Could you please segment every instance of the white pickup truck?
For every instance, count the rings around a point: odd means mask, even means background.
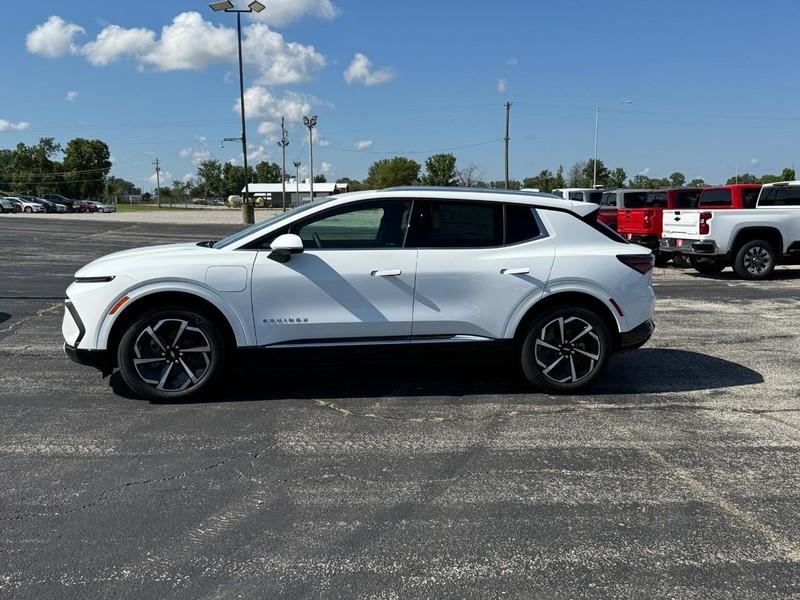
[[[755,209],[721,209],[669,210],[663,212],[663,234],[660,246],[661,252],[688,256],[693,267],[701,273],[718,273],[728,266],[732,266],[739,276],[746,279],[760,280],[769,277],[777,263],[800,262],[800,181],[792,181],[763,185]]]

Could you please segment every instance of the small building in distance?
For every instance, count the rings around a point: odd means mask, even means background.
[[[251,183],[249,187],[250,193],[254,198],[256,206],[271,208],[280,208],[284,207],[282,195],[283,188],[281,183]],[[297,182],[293,180],[286,182],[286,208],[294,207],[310,201],[311,186],[309,182]],[[320,198],[349,192],[349,183],[314,183],[314,198]]]

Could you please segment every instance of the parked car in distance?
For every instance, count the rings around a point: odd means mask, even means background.
[[[589,202],[596,204],[600,204],[603,192],[603,189],[587,188],[561,188],[559,189],[554,189],[551,193],[565,199],[578,201]]]
[[[10,213],[21,212],[21,205],[10,198],[0,197],[0,212],[5,213]]]
[[[653,190],[641,189],[618,189],[618,190],[603,191],[601,198],[598,219],[617,232],[618,225],[618,210],[626,207],[627,202],[639,205],[645,202],[647,194]]]
[[[45,213],[45,207],[41,204],[27,200],[21,197],[13,197],[12,199],[20,203],[22,208],[22,212],[27,213]]]
[[[68,198],[60,194],[52,193],[42,194],[41,198],[56,203],[61,204],[65,206],[67,212],[81,212],[78,208],[78,201],[73,199]]]
[[[45,199],[33,196],[20,196],[20,198],[26,201],[36,203],[42,205],[47,213],[66,213],[66,208],[64,205],[55,203]]]
[[[618,210],[618,232],[629,241],[648,248],[658,255],[663,223],[663,209],[684,209],[697,208],[702,188],[673,188],[671,189],[649,191],[644,197],[638,194],[630,196],[625,199],[625,207]]]
[[[720,186],[703,188],[699,201],[698,208],[720,209],[725,208],[740,209],[755,208],[762,184],[733,184]]]
[[[746,279],[764,279],[770,276],[776,265],[782,262],[796,262],[800,257],[800,181],[765,184],[761,189],[755,207],[735,209],[728,208],[664,211],[664,230],[660,249],[665,252],[679,252],[688,256],[695,269],[702,273],[718,273],[728,266],[732,266],[737,275]]]
[[[87,201],[87,204],[93,205],[95,212],[106,213],[111,213],[116,212],[116,207],[97,201]]]
[[[532,384],[551,392],[573,392],[593,382],[614,351],[639,347],[648,340],[653,329],[652,253],[626,241],[596,222],[597,205],[538,194],[444,188],[406,187],[331,196],[308,203],[216,242],[188,243],[123,251],[98,259],[79,270],[68,290],[62,330],[67,354],[75,360],[111,371],[117,365],[124,381],[139,396],[176,399],[202,392],[220,378],[226,360],[237,349],[268,349],[457,343],[496,344],[513,350],[521,370]]]

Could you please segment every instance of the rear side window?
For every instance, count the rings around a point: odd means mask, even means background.
[[[530,240],[539,237],[542,233],[532,207],[523,205],[507,204],[505,209],[506,211],[506,229],[505,244],[515,244]]]
[[[742,193],[743,203],[745,208],[755,208],[757,204],[758,197],[760,192],[760,188],[743,188]]]
[[[602,206],[611,207],[617,207],[617,197],[616,193],[612,192],[607,192],[602,194],[600,205]]]
[[[583,201],[583,192],[570,192],[569,195],[569,199],[575,201]]]
[[[772,188],[766,189],[759,203],[760,206],[800,206],[800,186],[786,186],[788,187]]]
[[[679,191],[675,193],[676,204],[675,208],[684,209],[691,209],[698,207],[700,196],[700,191]]]
[[[623,194],[623,208],[641,208],[645,207],[646,203],[647,196],[647,192],[631,192]]]
[[[712,189],[710,190],[704,190],[700,198],[700,206],[729,206],[732,204],[731,195],[731,189]]]
[[[426,226],[415,241],[422,247],[445,248],[469,248],[501,246],[503,237],[503,205],[495,202],[476,202],[442,201],[431,200],[427,204],[428,218],[423,220]]]
[[[596,204],[600,204],[603,194],[602,192],[590,192],[589,195],[589,201]]]
[[[646,206],[654,208],[666,208],[668,204],[667,193],[665,192],[652,192],[647,194],[646,201]],[[627,207],[627,201],[626,204]]]

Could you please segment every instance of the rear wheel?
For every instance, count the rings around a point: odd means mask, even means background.
[[[674,267],[681,268],[688,268],[690,265],[687,257],[681,254],[673,254],[672,262]]]
[[[742,278],[753,280],[760,280],[768,278],[772,273],[776,264],[776,257],[774,248],[771,243],[763,240],[753,240],[743,245],[736,254],[734,265],[735,272]]]
[[[696,257],[690,257],[691,266],[697,271],[702,274],[717,274],[723,271],[726,265],[717,259],[707,258],[700,259]]]
[[[577,306],[558,309],[545,313],[531,324],[521,348],[521,364],[523,372],[529,381],[543,390],[554,393],[567,393],[576,391],[588,385],[603,369],[612,350],[610,333],[603,319],[591,310]]]
[[[225,345],[223,336],[218,327],[205,315],[199,312],[176,307],[153,310],[138,317],[123,334],[117,352],[120,372],[125,382],[134,393],[148,398],[160,400],[185,399],[208,389],[216,383],[223,371],[225,356]]]
[[[24,210],[24,212],[28,213],[32,213],[32,208],[30,207],[25,207]]]

